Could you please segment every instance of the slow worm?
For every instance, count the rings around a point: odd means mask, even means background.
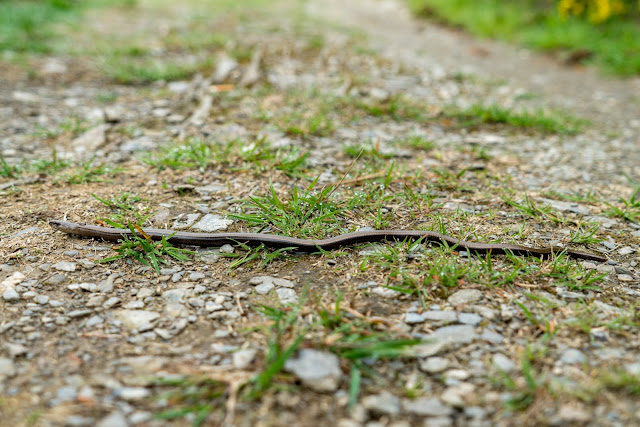
[[[315,240],[309,240],[277,235],[256,233],[226,232],[222,233],[201,233],[174,231],[165,229],[143,228],[143,232],[155,240],[160,240],[163,236],[167,237],[169,242],[177,244],[203,246],[207,247],[241,243],[256,246],[263,244],[268,247],[277,248],[283,248],[290,247],[309,252],[321,250],[331,250],[342,246],[383,241],[421,240],[423,242],[447,244],[458,249],[480,254],[504,254],[509,252],[518,255],[522,255],[542,257],[563,252],[568,256],[579,259],[601,262],[606,262],[607,258],[590,253],[572,250],[563,250],[551,248],[531,247],[512,244],[471,242],[458,239],[448,235],[432,231],[414,230],[380,230],[352,232],[325,239]],[[132,232],[128,229],[120,229],[89,225],[85,225],[61,220],[52,220],[48,223],[53,227],[63,232],[84,237],[101,239],[109,241],[117,241],[126,236],[131,236]]]

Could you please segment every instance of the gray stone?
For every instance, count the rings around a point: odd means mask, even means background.
[[[279,287],[291,288],[295,287],[294,282],[286,279],[269,276],[257,276],[249,279],[249,284],[254,286],[259,285],[271,284],[271,285]]]
[[[211,301],[207,301],[205,305],[205,310],[209,312],[217,311],[225,309],[223,308],[225,307],[221,304]]]
[[[410,324],[415,324],[422,323],[426,320],[425,319],[422,315],[414,312],[410,312],[405,314],[405,320],[404,318],[405,323]]]
[[[73,272],[76,270],[76,265],[78,265],[74,262],[62,261],[53,265],[52,267],[58,271]]]
[[[143,387],[124,387],[118,391],[118,395],[121,399],[129,401],[138,401],[144,399],[150,395],[150,391]]]
[[[395,298],[401,295],[402,294],[398,291],[384,287],[380,286],[375,287],[371,290],[375,294],[383,298]]]
[[[334,391],[337,389],[342,376],[338,357],[332,353],[311,349],[301,349],[296,359],[288,359],[285,365],[285,369],[295,375],[306,385],[316,391]]]
[[[639,376],[640,376],[640,362],[636,363],[632,363],[626,364],[625,363],[624,368],[630,375]]]
[[[15,302],[21,300],[20,296],[16,290],[12,288],[8,289],[7,289],[2,293],[2,297],[5,301],[10,302]]]
[[[13,358],[25,355],[29,351],[28,347],[18,343],[5,342],[3,345],[4,349],[8,352],[11,357]]]
[[[433,321],[448,322],[456,322],[458,319],[458,313],[454,311],[431,310],[423,313],[422,315],[425,320]]]
[[[36,304],[44,305],[48,304],[49,300],[49,297],[45,295],[38,295],[34,298],[34,302],[38,303]]]
[[[190,281],[199,281],[205,278],[206,277],[205,274],[204,274],[200,272],[191,272],[188,277]]]
[[[257,349],[246,349],[240,350],[234,353],[232,357],[233,365],[236,369],[247,369],[254,359],[257,353]]]
[[[192,228],[203,231],[207,232],[211,232],[219,230],[223,230],[233,223],[233,220],[225,219],[218,215],[211,214],[207,214],[199,220]]]
[[[482,292],[476,289],[462,289],[449,296],[447,302],[453,305],[459,305],[471,303],[480,300],[483,296]]]
[[[192,213],[190,214],[182,214],[175,218],[173,225],[173,229],[180,229],[187,228],[193,225],[201,215],[197,213]]]
[[[635,252],[635,249],[629,246],[625,246],[625,247],[619,249],[618,252],[619,254],[623,256],[625,255],[629,255]]]
[[[65,386],[59,388],[56,392],[56,400],[59,402],[66,402],[75,400],[77,393],[77,388],[70,386]]]
[[[10,359],[2,357],[0,357],[0,378],[4,377],[8,377],[12,376],[16,374],[16,368],[14,362]]]
[[[510,359],[506,356],[501,353],[498,353],[493,356],[492,361],[492,365],[499,370],[503,372],[510,373],[516,369],[516,364]]]
[[[454,386],[449,387],[441,394],[440,399],[446,404],[454,407],[461,408],[466,405],[466,401],[465,397],[472,395],[475,389],[475,385],[468,383],[461,383]]]
[[[271,291],[275,287],[273,283],[262,283],[254,288],[255,292],[261,295],[265,295]]]
[[[114,315],[116,319],[122,322],[125,327],[130,330],[139,329],[141,326],[146,325],[154,321],[160,317],[160,314],[152,311],[138,310],[132,310],[122,309],[116,311]]]
[[[591,414],[584,406],[576,403],[574,404],[568,403],[561,406],[556,415],[552,418],[551,423],[553,425],[583,425],[589,423],[589,421],[593,421]]]
[[[417,357],[428,357],[433,356],[439,353],[447,348],[448,343],[435,337],[431,337],[428,341],[414,346],[414,350]]]
[[[440,357],[430,357],[420,363],[420,369],[425,372],[430,373],[438,373],[443,371],[449,367],[450,363],[446,358]]]
[[[98,285],[94,283],[81,283],[78,285],[80,289],[81,289],[88,292],[96,292],[98,289]]]
[[[436,337],[444,341],[447,341],[458,344],[463,344],[471,342],[478,337],[473,327],[469,325],[454,325],[452,326],[448,326],[437,329],[433,334]]]
[[[146,411],[135,411],[129,416],[129,420],[132,424],[137,425],[151,421],[153,417],[153,413]]]
[[[425,418],[423,426],[426,427],[449,427],[455,424],[451,418],[452,417],[442,416],[440,417],[431,417]],[[474,424],[469,424],[472,425]]]
[[[453,409],[449,406],[443,404],[438,398],[434,397],[427,398],[427,396],[415,399],[403,399],[403,407],[405,411],[421,416],[446,416],[453,413]]]
[[[86,327],[91,327],[99,325],[104,323],[104,319],[100,316],[96,315],[88,319],[85,324]]]
[[[586,356],[580,351],[576,349],[569,349],[563,353],[560,359],[563,363],[570,364],[575,364],[582,363],[586,362]]]
[[[486,331],[483,331],[479,338],[484,341],[486,341],[495,344],[500,344],[504,341],[504,337],[500,334],[492,331],[484,330]]]
[[[106,300],[102,306],[106,309],[110,309],[119,304],[120,304],[121,300],[120,298],[116,297],[112,297],[107,300],[107,302]]]
[[[172,289],[166,291],[162,293],[162,298],[168,303],[172,303],[181,302],[185,296],[188,290],[184,289]]]
[[[109,124],[101,124],[88,130],[81,135],[77,137],[71,142],[71,146],[77,154],[92,154],[106,142],[106,132],[109,128]]]
[[[86,316],[92,313],[93,311],[89,309],[77,309],[79,310],[74,310],[65,314],[71,318],[77,318]]]
[[[164,310],[165,315],[172,318],[185,317],[189,315],[189,311],[183,304],[179,303],[167,303]]]
[[[362,399],[362,404],[365,408],[374,413],[380,415],[395,415],[399,414],[401,409],[400,400],[398,397],[384,390],[382,393],[375,395],[371,395],[367,396]]]
[[[234,253],[235,249],[232,245],[228,244],[224,244],[226,245],[221,246],[218,251],[221,254],[229,254]]]
[[[96,425],[96,427],[130,427],[124,415],[120,411],[116,410],[100,420]]]
[[[281,303],[285,304],[288,303],[294,303],[298,301],[298,297],[293,289],[283,288],[277,288],[276,291]]]
[[[482,317],[474,313],[459,313],[458,317],[458,321],[463,324],[475,326],[482,322]]]

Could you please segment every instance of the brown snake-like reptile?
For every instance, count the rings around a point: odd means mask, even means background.
[[[600,262],[606,262],[607,258],[597,255],[579,251],[523,246],[514,244],[469,242],[433,231],[413,230],[379,230],[354,232],[319,240],[309,240],[270,234],[229,232],[221,233],[208,233],[178,232],[165,229],[143,228],[143,233],[155,240],[160,240],[164,235],[170,243],[200,246],[221,246],[227,244],[243,243],[254,246],[262,244],[269,247],[280,248],[296,248],[303,251],[313,252],[320,250],[330,250],[343,246],[373,242],[411,239],[445,244],[474,253],[483,254],[501,254],[512,253],[516,255],[524,255],[542,257],[562,253],[574,258]],[[120,229],[89,225],[85,225],[59,220],[52,220],[48,223],[55,228],[69,234],[112,241],[116,241],[133,234],[130,229]]]

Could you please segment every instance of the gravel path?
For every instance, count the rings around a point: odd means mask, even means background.
[[[638,179],[639,79],[618,80],[599,77],[592,69],[569,69],[547,57],[413,20],[397,2],[365,0],[310,0],[300,9],[288,4],[246,17],[210,17],[210,30],[224,31],[229,40],[207,53],[216,65],[186,80],[135,85],[117,85],[89,58],[62,55],[29,59],[30,73],[8,62],[0,70],[0,150],[6,177],[0,178],[0,415],[3,424],[70,426],[253,425],[423,426],[452,425],[635,425],[639,424],[640,316],[639,225],[607,212],[611,205],[622,210]],[[331,253],[275,258],[271,252],[248,252],[257,258],[234,268],[246,252],[238,247],[198,250],[191,260],[160,265],[158,271],[131,258],[110,263],[99,262],[115,253],[111,244],[74,238],[52,230],[46,221],[61,218],[94,224],[112,215],[152,214],[145,224],[196,231],[284,231],[276,214],[259,230],[248,221],[264,213],[252,199],[271,206],[275,194],[301,237],[333,235],[362,228],[428,228],[475,240],[508,241],[533,245],[566,245],[607,255],[606,263],[476,256],[449,248],[388,244],[349,248]],[[86,23],[103,37],[141,32],[160,58],[168,52],[185,64],[199,55],[163,46],[161,37],[189,26],[190,8],[157,9],[142,1],[144,7],[89,16]],[[445,112],[454,104],[463,107],[479,103],[496,104],[515,110],[562,109],[593,122],[578,134],[557,134],[500,125],[463,126]],[[340,207],[338,219],[311,225],[319,210]],[[92,195],[130,205],[131,210],[103,204]],[[592,226],[597,238],[571,242]],[[322,201],[302,219],[293,214],[315,203]],[[318,196],[332,184],[338,184],[327,196]]]

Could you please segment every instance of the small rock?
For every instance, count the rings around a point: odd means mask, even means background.
[[[59,402],[67,402],[75,400],[77,395],[77,391],[76,387],[69,386],[65,386],[59,388],[56,392],[56,400]]]
[[[420,314],[412,312],[410,312],[405,314],[405,320],[404,318],[405,323],[410,324],[416,324],[423,323],[426,319]]]
[[[452,326],[448,326],[437,329],[433,334],[436,337],[444,341],[447,341],[458,344],[463,344],[471,342],[478,337],[473,327],[469,325],[454,325]]]
[[[27,92],[19,91],[13,91],[12,94],[12,99],[19,102],[28,103],[41,103],[41,99],[38,95]]]
[[[5,290],[10,288],[14,288],[17,285],[23,282],[25,278],[26,278],[24,274],[20,272],[14,272],[12,275],[3,280],[0,284],[0,290]]]
[[[470,373],[466,370],[462,369],[449,369],[444,375],[445,379],[448,380],[459,381],[463,381],[469,378],[470,377]]]
[[[591,414],[582,405],[574,404],[563,404],[560,408],[555,416],[552,420],[552,425],[568,425],[585,424],[592,420]]]
[[[400,399],[396,396],[384,390],[382,393],[375,395],[371,395],[367,396],[362,399],[362,405],[367,409],[375,414],[392,415],[396,415],[400,413],[401,408],[400,403]]]
[[[120,389],[118,394],[121,399],[129,401],[138,401],[144,399],[150,395],[150,391],[143,387],[125,387]]]
[[[179,303],[167,303],[164,310],[164,314],[168,317],[175,318],[181,317],[185,317],[189,315],[189,311],[183,304]]]
[[[18,343],[14,343],[6,342],[3,346],[7,351],[12,358],[13,358],[27,354],[27,353],[29,349],[25,346],[23,345]]]
[[[506,373],[510,373],[516,369],[516,366],[514,362],[506,356],[500,353],[496,353],[492,359],[492,365],[499,370]]]
[[[171,289],[162,293],[162,298],[168,303],[177,303],[182,302],[188,290],[184,289]]]
[[[590,333],[591,338],[596,341],[605,342],[606,342],[610,341],[610,337],[608,333],[608,330],[604,327],[600,327],[602,328],[592,328],[589,333]]]
[[[480,300],[483,296],[482,292],[476,289],[463,289],[452,294],[447,300],[447,302],[455,306],[474,302]]]
[[[377,295],[384,298],[395,298],[401,295],[402,294],[398,291],[384,287],[378,286],[374,288],[373,287],[372,292]]]
[[[233,220],[225,219],[218,215],[211,214],[207,214],[199,220],[192,228],[203,231],[207,232],[211,232],[219,230],[223,230],[233,223]]]
[[[107,124],[101,124],[88,130],[73,140],[71,144],[77,154],[93,153],[106,142],[106,133],[110,126]]]
[[[625,247],[619,249],[618,252],[621,255],[629,255],[635,252],[635,251],[636,250],[629,246],[625,246]]]
[[[198,272],[191,272],[188,277],[190,281],[199,281],[205,278],[206,277],[205,274]]]
[[[66,65],[61,61],[57,59],[52,58],[47,60],[41,68],[41,72],[44,74],[62,74],[66,73],[68,69]]]
[[[475,385],[468,383],[462,383],[455,386],[449,387],[442,393],[440,397],[443,402],[449,405],[454,407],[461,408],[466,405],[466,401],[465,397],[471,396],[475,389]]]
[[[249,284],[254,286],[264,284],[271,284],[278,287],[293,288],[295,283],[286,279],[269,276],[257,276],[249,279]]]
[[[0,357],[0,378],[4,377],[8,377],[12,376],[16,374],[16,368],[14,362],[10,359],[2,357]]]
[[[223,308],[225,307],[221,304],[211,301],[207,301],[205,305],[205,310],[209,312],[217,311],[225,309]]]
[[[443,371],[449,367],[450,363],[446,358],[440,357],[430,357],[425,360],[421,362],[420,367],[421,370],[428,373],[438,373]]]
[[[103,304],[103,308],[108,309],[110,309],[117,305],[121,302],[121,299],[117,297],[111,297]]]
[[[126,328],[131,330],[135,329],[139,329],[141,326],[146,325],[154,321],[161,315],[153,311],[137,310],[130,310],[122,309],[115,312],[115,317],[122,322],[122,323]]]
[[[147,423],[152,420],[153,416],[154,415],[150,412],[146,411],[135,411],[129,416],[129,420],[131,424],[138,425],[143,423]]]
[[[432,310],[423,313],[422,315],[425,320],[443,322],[447,323],[456,322],[458,319],[458,313],[454,311]]]
[[[458,321],[463,324],[475,326],[482,322],[482,317],[476,314],[472,313],[459,313],[458,317]]]
[[[271,291],[275,287],[273,283],[262,283],[254,288],[255,292],[261,295],[265,295]]]
[[[436,397],[427,398],[426,396],[421,398],[413,399],[403,399],[403,407],[405,411],[421,416],[444,416],[452,414],[453,410],[452,408],[444,404]]]
[[[130,427],[124,415],[120,411],[116,410],[105,417],[96,423],[96,427]]]
[[[226,245],[221,246],[218,251],[221,254],[230,254],[234,252],[235,250],[235,249],[232,245],[228,244],[224,244]]]
[[[495,344],[500,344],[504,341],[504,337],[500,334],[492,331],[485,330],[480,336],[479,338],[482,340]]]
[[[414,350],[417,357],[430,357],[435,355],[447,348],[447,342],[436,338],[433,339],[424,343],[414,346]]]
[[[94,283],[81,283],[78,285],[80,289],[81,289],[88,292],[96,292],[98,289],[98,285]]]
[[[88,319],[85,324],[86,327],[91,327],[99,325],[104,323],[104,319],[100,316],[96,315]]]
[[[338,387],[342,374],[338,357],[332,353],[310,349],[301,349],[296,359],[288,359],[285,365],[285,369],[295,375],[306,385],[316,391],[335,391]]]
[[[582,363],[586,362],[586,356],[580,351],[576,349],[569,349],[561,356],[560,360],[566,364],[575,364]]]
[[[298,301],[298,297],[293,289],[283,288],[279,288],[275,290],[282,304],[293,303],[294,303]]]
[[[7,289],[2,293],[2,297],[5,301],[10,302],[15,302],[20,300],[21,298],[19,294],[14,290],[16,289]]]
[[[74,262],[62,261],[53,265],[52,267],[57,270],[61,271],[70,272],[74,272],[76,269],[76,263]]]
[[[45,295],[38,295],[34,298],[34,302],[35,302],[40,305],[44,305],[48,304],[49,300],[49,297]]]
[[[247,369],[254,359],[257,353],[257,349],[244,349],[233,353],[232,357],[233,365],[236,369]]]
[[[86,316],[92,313],[92,310],[88,309],[81,309],[77,310],[74,310],[65,314],[71,318],[77,318]]]

